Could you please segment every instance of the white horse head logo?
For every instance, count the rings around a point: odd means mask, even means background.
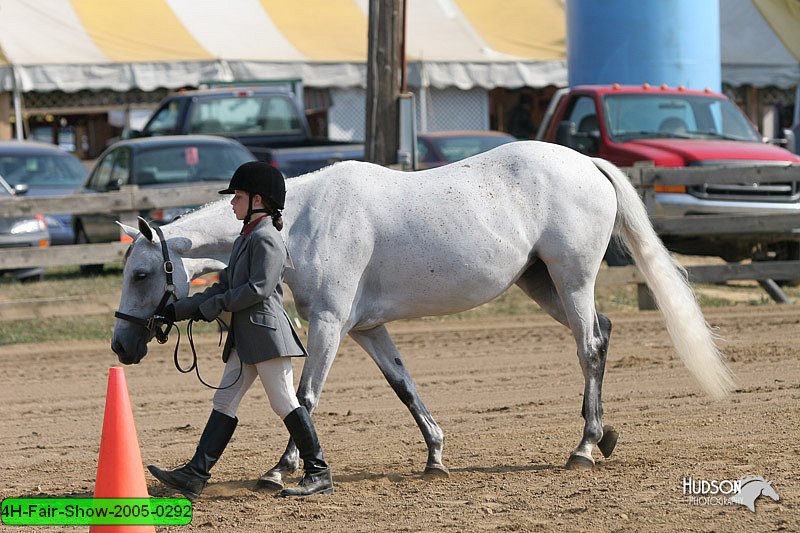
[[[730,502],[746,506],[751,512],[755,512],[755,502],[758,497],[762,495],[766,496],[777,502],[780,499],[771,482],[766,480],[760,476],[750,476],[739,479],[739,483],[741,488],[737,493],[730,497]]]

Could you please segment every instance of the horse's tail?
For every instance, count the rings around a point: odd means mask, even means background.
[[[672,257],[666,249],[651,224],[639,195],[625,174],[610,162],[597,158],[592,158],[595,164],[612,183],[616,192],[618,207],[614,233],[629,250],[653,295],[659,308],[664,315],[667,329],[678,355],[706,392],[716,398],[723,397],[733,387],[733,377],[714,341],[714,337],[702,314],[701,310],[687,281],[685,271]]]

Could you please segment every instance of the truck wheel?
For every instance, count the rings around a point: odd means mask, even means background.
[[[93,264],[89,265],[80,265],[79,270],[82,275],[93,276],[101,275],[103,272],[103,264]],[[88,244],[89,242],[87,237],[83,229],[80,227],[76,229],[76,244]]]

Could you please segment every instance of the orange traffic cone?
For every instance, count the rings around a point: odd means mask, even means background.
[[[94,496],[98,498],[130,498],[149,497],[145,480],[143,466],[123,367],[110,368]],[[155,532],[154,526],[118,526],[91,526],[89,532],[117,532],[122,533]]]

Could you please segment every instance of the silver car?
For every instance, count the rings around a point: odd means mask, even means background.
[[[50,245],[49,232],[43,216],[37,215],[36,216],[14,217],[0,216],[0,248],[14,248],[45,247]],[[22,282],[42,280],[44,272],[44,267],[33,267],[31,268],[17,269],[6,271],[0,271],[0,276],[7,272],[13,275]],[[0,198],[10,198],[14,196],[14,190],[0,177]]]

